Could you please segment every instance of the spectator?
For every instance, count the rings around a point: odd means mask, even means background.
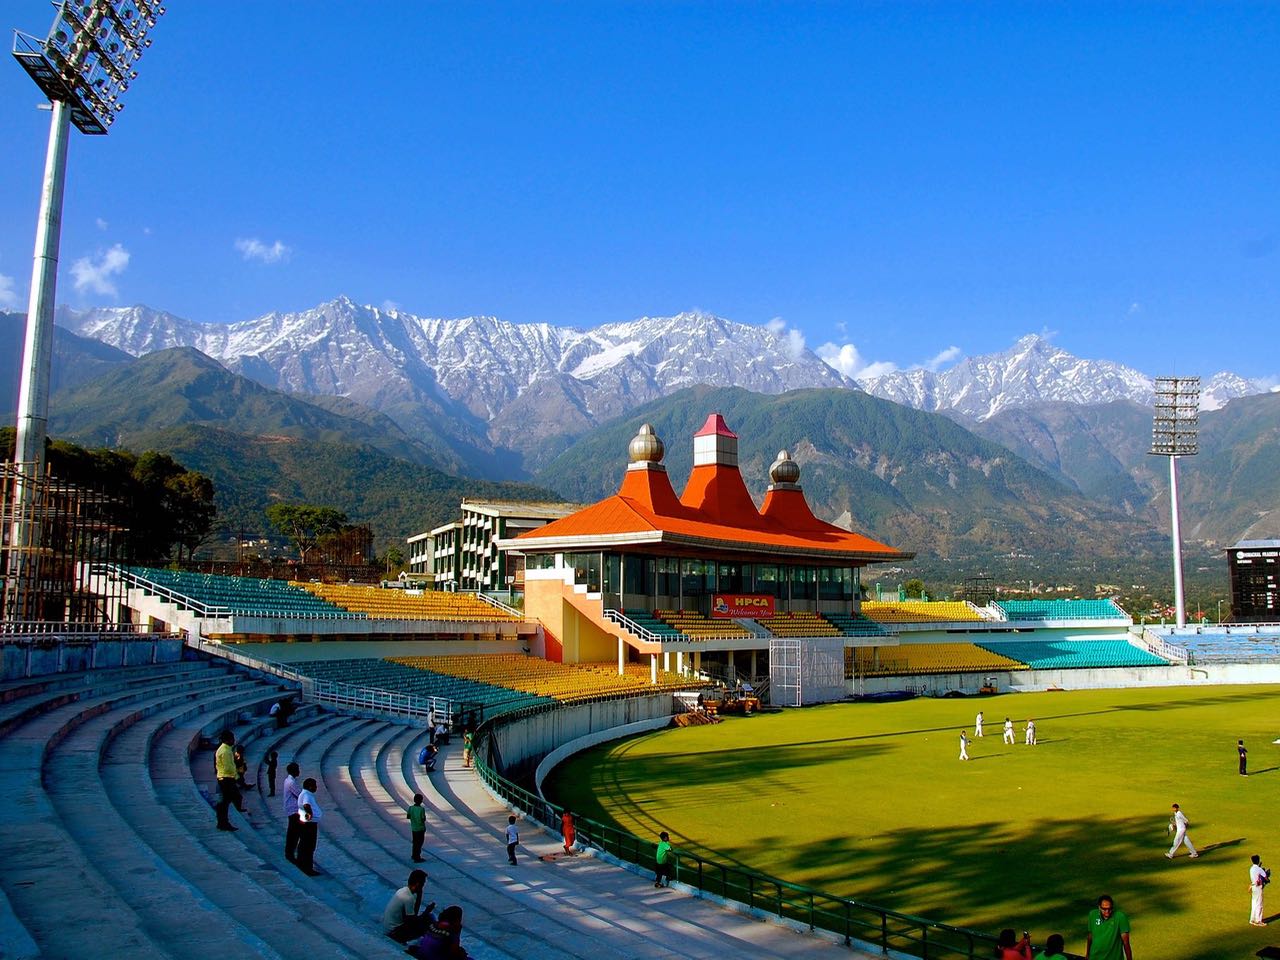
[[[406,885],[395,892],[384,909],[382,920],[384,931],[388,937],[404,945],[421,936],[433,919],[434,902],[429,903],[423,908],[422,900],[428,874],[419,868],[410,873]]]
[[[247,772],[247,759],[245,755],[245,751],[242,745],[237,744],[234,748],[234,755],[238,787],[242,790],[250,790],[255,788],[257,784],[251,784],[246,782]],[[242,812],[244,812],[242,804],[237,807]]]
[[[464,767],[470,767],[472,763],[472,759],[474,736],[469,727],[464,731],[463,738],[463,755]]]
[[[673,860],[672,846],[669,840],[669,834],[665,830],[659,834],[659,842],[656,847],[655,854],[655,877],[654,888],[664,887],[664,879],[666,887],[670,885],[671,877],[671,868]]]
[[[317,783],[314,778],[307,778],[303,783],[303,788],[298,797],[299,821],[299,838],[296,864],[308,876],[318,876],[319,872],[314,868],[314,855],[318,841],[318,827],[323,813],[315,794]]]
[[[429,744],[434,745],[436,742],[436,731],[437,719],[435,711],[433,707],[428,713],[427,722],[427,728],[429,740]]]
[[[1007,928],[1002,930],[998,938],[996,955],[999,960],[1031,960],[1032,954],[1029,936],[1029,932],[1024,931],[1022,938],[1018,940],[1013,929]]]
[[[460,936],[462,928],[462,909],[456,905],[452,905],[442,910],[437,920],[429,924],[426,930],[416,945],[410,948],[410,953],[421,960],[466,960],[467,954],[460,944]]]
[[[1041,956],[1040,960],[1066,960],[1065,953],[1065,944],[1064,939],[1061,934],[1050,934],[1046,941],[1043,954]]]
[[[283,811],[287,818],[285,845],[285,857],[289,862],[296,863],[298,846],[301,834],[300,826],[299,799],[301,792],[299,764],[290,761],[286,768],[287,774],[283,784]]]
[[[1097,899],[1097,907],[1089,913],[1085,953],[1086,960],[1133,960],[1130,942],[1130,921],[1125,913],[1115,908],[1113,898],[1105,893]]]
[[[450,735],[448,726],[442,721],[437,723],[435,730],[435,736],[434,741],[437,746],[444,746],[450,744]]]
[[[274,703],[269,710],[269,715],[275,718],[277,729],[282,729],[288,725],[288,719],[296,709],[296,707],[291,698],[282,698]]]
[[[566,854],[572,854],[576,838],[576,830],[574,816],[570,809],[565,809],[562,814],[561,820],[564,849]]]
[[[241,798],[238,786],[234,745],[235,739],[230,730],[223,730],[219,736],[220,744],[215,753],[215,771],[219,796],[216,806],[217,828],[224,831],[233,831],[238,830],[229,821],[229,809],[233,804],[238,810],[241,806]]]
[[[407,818],[411,824],[412,852],[411,857],[413,862],[420,863],[425,859],[421,855],[425,837],[426,818],[423,803],[424,798],[422,794],[418,793],[414,795],[414,803],[407,809]]]
[[[435,771],[438,755],[438,747],[433,743],[429,743],[420,750],[418,757],[418,761],[423,767],[425,772],[430,773]]]
[[[1260,856],[1256,854],[1251,856],[1251,866],[1249,872],[1249,884],[1251,896],[1251,903],[1250,924],[1256,926],[1265,926],[1264,911],[1264,888],[1270,881],[1270,871],[1261,866]]]
[[[516,817],[510,814],[505,834],[508,859],[511,865],[517,865],[516,848],[519,842],[519,836],[516,824]]]
[[[278,763],[278,752],[273,750],[268,752],[265,759],[269,786],[269,792],[268,796],[273,797],[276,795],[276,790]]]

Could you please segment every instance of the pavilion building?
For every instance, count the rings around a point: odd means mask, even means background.
[[[619,666],[647,655],[655,673],[660,655],[665,670],[701,669],[706,662],[736,663],[754,675],[763,668],[758,655],[769,650],[770,622],[788,621],[788,636],[797,636],[795,624],[820,623],[826,636],[835,632],[828,617],[858,617],[862,568],[870,563],[909,560],[913,555],[816,518],[800,487],[800,467],[784,449],[773,462],[764,503],[757,509],[738,469],[738,439],[718,413],[712,413],[694,437],[694,466],[683,493],[677,497],[663,462],[665,446],[647,423],[628,445],[629,463],[617,494],[499,544],[500,549],[525,555],[525,614],[544,626],[547,658],[567,662],[617,661]]]

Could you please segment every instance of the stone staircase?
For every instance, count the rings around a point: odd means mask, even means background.
[[[258,958],[403,958],[405,951],[380,933],[381,908],[412,869],[406,809],[416,791],[427,797],[427,898],[464,909],[463,945],[478,960],[702,957],[740,951],[760,958],[851,955],[847,948],[733,912],[672,890],[656,890],[643,878],[588,855],[564,857],[559,839],[527,826],[519,866],[508,866],[502,836],[507,814],[461,764],[461,745],[446,747],[436,773],[427,775],[413,762],[426,732],[403,723],[303,707],[282,730],[265,713],[282,689],[274,683],[212,662],[185,661],[178,664],[96,671],[0,685],[0,779],[5,811],[0,850],[0,957]],[[308,878],[284,859],[282,800],[269,797],[262,757],[272,748],[280,753],[279,782],[290,759],[319,782],[318,797],[324,811],[316,860],[321,876]],[[214,829],[212,737],[230,727],[258,765],[243,817],[232,811],[235,834]]]

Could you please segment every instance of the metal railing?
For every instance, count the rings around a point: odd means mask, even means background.
[[[1136,644],[1144,648],[1149,652],[1164,659],[1180,664],[1187,664],[1189,660],[1189,652],[1187,648],[1167,641],[1152,631],[1143,628],[1136,634],[1130,634]]]
[[[645,642],[661,644],[664,640],[670,642],[686,641],[693,639],[683,634],[676,636],[655,633],[632,620],[616,609],[610,608],[604,610],[604,619],[616,624]]]
[[[850,899],[760,873],[719,853],[706,858],[689,852],[675,851],[673,879],[701,892],[741,904],[753,910],[794,923],[835,933],[848,945],[872,946],[886,953],[896,951],[930,960],[953,958],[984,960],[994,955],[995,936]],[[565,809],[507,780],[489,764],[492,733],[496,725],[518,722],[541,710],[531,708],[506,714],[482,725],[478,733],[475,765],[480,776],[493,793],[531,819],[559,834]],[[574,817],[577,841],[644,869],[653,869],[655,843],[609,825],[583,817]]]
[[[177,631],[158,631],[144,624],[126,623],[95,623],[91,622],[71,623],[52,621],[0,621],[0,636],[11,637],[46,637],[55,635],[61,637],[98,636],[104,637],[121,636],[177,636]]]
[[[483,602],[499,610],[519,619],[525,619],[524,612],[509,604],[503,602],[483,592],[477,591],[476,596]]]
[[[297,684],[303,696],[311,700],[345,708],[424,720],[433,712],[450,725],[455,712],[453,701],[440,697],[425,697],[331,680],[313,678],[277,661],[247,655],[226,645],[188,636],[187,645],[194,649]]]

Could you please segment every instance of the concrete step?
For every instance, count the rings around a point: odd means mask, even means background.
[[[254,821],[240,822],[240,833],[228,834],[217,831],[208,805],[191,780],[191,764],[200,762],[200,755],[186,753],[196,728],[178,725],[155,741],[151,785],[160,810],[154,816],[166,826],[183,830],[203,844],[199,875],[186,874],[210,900],[232,911],[284,956],[320,956],[401,957],[402,951],[396,944],[350,920],[342,911],[336,911],[314,894],[317,887],[332,883],[330,877],[308,878],[283,860],[281,843],[271,849],[256,837],[259,825]],[[342,724],[342,718],[331,718],[318,724]],[[322,854],[316,858],[321,870],[327,870]],[[242,893],[248,894],[246,903],[238,903]]]

